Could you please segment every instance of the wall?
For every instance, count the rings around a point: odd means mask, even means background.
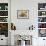
[[[15,24],[16,26],[16,30],[17,28],[16,32],[18,30],[19,33],[19,30],[25,30],[23,31],[28,30],[29,26],[31,26],[33,24],[35,26],[35,30],[36,34],[35,34],[33,39],[32,38],[33,46],[45,46],[44,45],[43,38],[39,37],[40,38],[36,37],[35,36],[38,36],[38,29],[37,31],[38,23],[38,17],[37,19],[38,15],[38,3],[45,3],[46,1],[46,0],[11,0],[11,22]],[[23,9],[27,10],[28,8],[29,12],[29,19],[17,19],[17,10],[21,10],[19,9]],[[34,33],[33,32],[33,34],[34,34]],[[41,44],[42,44],[43,45],[41,45]]]
[[[29,28],[29,26],[33,25],[31,24],[35,25],[35,28],[37,24],[34,23],[37,23],[37,12],[36,14],[37,10],[37,2],[28,0],[22,0],[24,1],[20,0],[19,1],[17,0],[12,0],[11,3],[11,17],[12,15],[11,19],[12,21],[10,22],[14,22],[15,26],[16,24],[16,29],[19,30],[28,30]],[[17,19],[17,10],[23,10],[21,9],[29,10],[29,19]],[[26,3],[25,4],[25,2],[26,2]],[[33,3],[32,4],[32,2],[33,2]],[[33,6],[33,4],[34,4],[34,5]]]
[[[38,24],[37,26],[38,20],[37,16],[38,14],[38,1],[40,3],[41,2],[45,2],[46,0],[42,0],[44,1],[40,0],[39,1],[37,0],[18,0],[20,1],[16,0],[11,0],[11,22],[15,24],[16,25],[16,29],[19,30],[28,30],[29,29],[29,25],[30,26],[33,24],[37,30]],[[21,9],[29,10],[29,19],[17,19],[17,10],[23,10]]]

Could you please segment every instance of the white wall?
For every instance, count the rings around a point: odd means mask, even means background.
[[[18,0],[20,1],[16,0],[11,0],[11,22],[15,24],[16,25],[16,29],[19,30],[28,30],[29,29],[29,25],[30,26],[33,24],[37,30],[37,23],[38,23],[37,19],[38,11],[37,12],[38,8],[38,1],[39,3],[42,2],[46,2],[46,0]],[[24,10],[22,9],[29,10],[29,19],[17,19],[17,10]]]
[[[37,33],[35,34],[32,42],[33,42],[33,46],[41,46],[40,44],[43,44],[43,39],[42,38],[39,38],[37,37],[35,38],[36,35],[38,36],[38,30],[37,30],[37,27],[38,27],[38,20],[37,20],[38,18],[37,17],[38,16],[38,3],[46,3],[46,0],[11,0],[11,22],[14,23],[16,25],[16,29],[18,29],[16,30],[17,31],[17,30],[24,30],[24,31],[27,30],[29,28],[29,26],[31,26],[33,24],[35,26],[35,32]],[[17,10],[22,10],[22,9],[29,10],[29,19],[17,19]],[[18,32],[20,32],[18,31]],[[34,34],[34,33],[33,33]],[[42,39],[42,40],[41,39]],[[39,43],[39,44],[38,44]],[[43,46],[43,45],[42,46]]]
[[[11,22],[14,22],[14,24],[16,25],[17,30],[26,30],[29,29],[29,26],[31,26],[33,24],[36,26],[35,22],[37,23],[37,2],[34,1],[31,1],[31,0],[20,0],[18,1],[18,0],[13,0],[11,1],[11,15],[12,16],[11,19],[12,21]],[[25,10],[29,10],[29,19],[17,19],[17,10],[22,10],[25,9]],[[36,21],[35,21],[36,20]]]

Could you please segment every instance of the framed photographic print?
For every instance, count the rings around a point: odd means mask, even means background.
[[[17,18],[20,19],[29,19],[29,10],[17,10]]]

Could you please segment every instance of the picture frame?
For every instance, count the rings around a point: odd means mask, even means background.
[[[29,10],[17,10],[17,19],[29,19]]]

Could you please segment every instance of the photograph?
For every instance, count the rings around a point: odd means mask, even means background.
[[[17,18],[20,19],[29,19],[29,10],[17,10]]]

